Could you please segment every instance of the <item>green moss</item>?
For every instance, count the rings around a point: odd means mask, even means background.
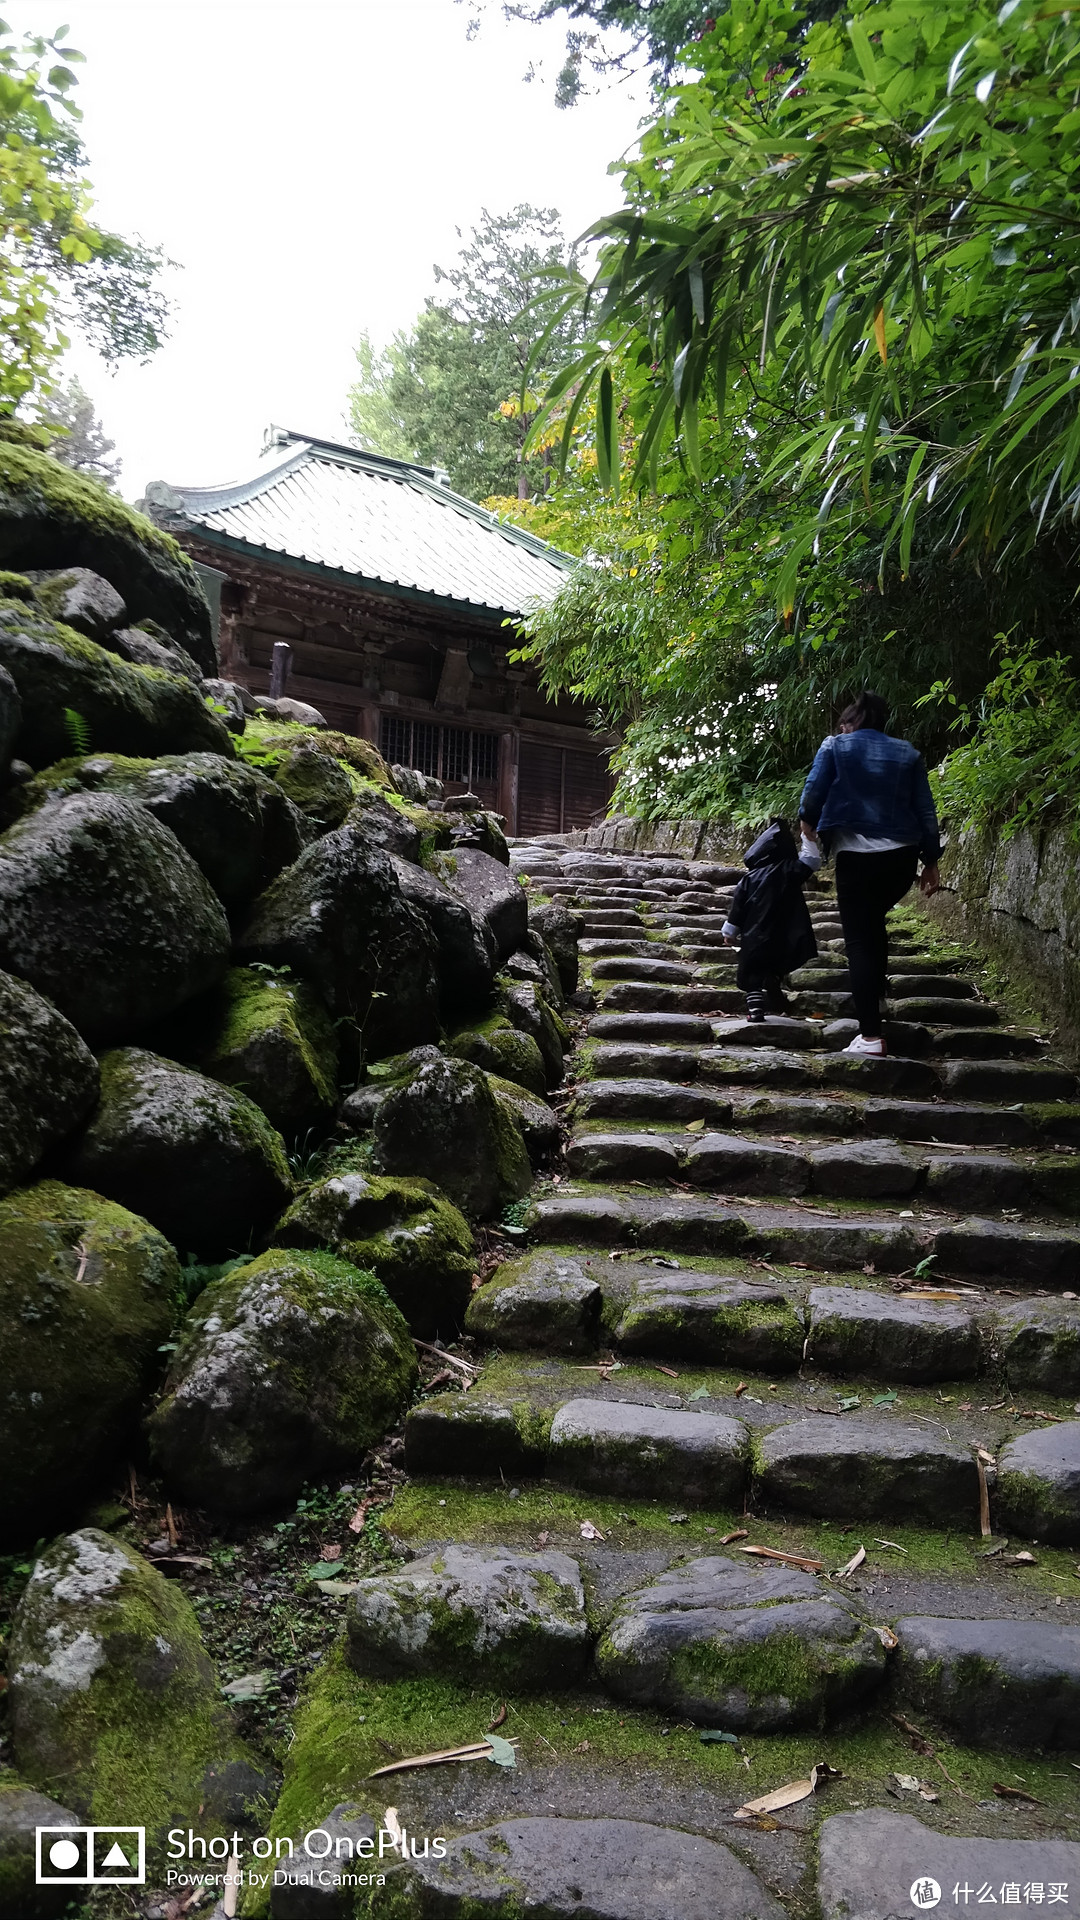
[[[53,510],[90,526],[95,532],[120,536],[167,560],[170,566],[189,576],[192,590],[202,597],[193,563],[175,540],[113,494],[101,482],[78,473],[38,449],[13,444],[0,435],[0,487],[7,487],[18,494],[38,494]]]
[[[35,599],[35,589],[33,584],[24,574],[0,569],[0,597],[30,601]]]
[[[546,1079],[542,1054],[533,1037],[516,1029],[503,1015],[495,1013],[482,1022],[460,1030],[444,1046],[448,1054],[471,1062],[487,1072],[522,1088],[540,1098],[546,1096]]]
[[[335,1028],[315,990],[301,979],[282,980],[250,968],[234,967],[200,1007],[206,1024],[196,1043],[196,1059],[210,1076],[247,1093],[278,1130],[289,1135],[329,1114],[336,1101],[337,1045]]]
[[[346,772],[354,795],[368,788],[392,804],[399,802],[388,767],[371,742],[333,730],[307,727],[295,723],[272,720],[256,715],[248,718],[244,734],[237,739],[237,753],[250,764],[274,778],[294,747],[303,746],[332,760]]]

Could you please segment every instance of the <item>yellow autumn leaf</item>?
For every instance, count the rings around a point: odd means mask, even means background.
[[[883,304],[879,303],[875,310],[874,317],[874,332],[880,359],[884,365],[887,361],[887,348],[885,330],[885,321]]]

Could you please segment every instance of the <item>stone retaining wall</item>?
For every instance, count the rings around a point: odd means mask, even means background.
[[[741,858],[742,842],[747,838],[725,821],[648,820],[616,815],[586,829],[574,830],[561,837],[566,845],[588,847],[623,853],[653,853],[698,860],[725,860],[732,857]]]

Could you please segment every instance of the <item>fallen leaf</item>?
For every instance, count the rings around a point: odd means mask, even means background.
[[[708,1387],[703,1386],[688,1395],[688,1401],[697,1401],[711,1397]]]
[[[980,1530],[982,1538],[990,1538],[992,1534],[990,1515],[988,1487],[986,1472],[986,1464],[979,1449],[976,1453],[976,1464],[978,1477]]]
[[[498,1712],[494,1717],[489,1724],[488,1732],[491,1733],[504,1724],[508,1716],[508,1709],[505,1701],[503,1701]]]
[[[580,1536],[587,1540],[604,1540],[605,1536],[590,1520],[585,1520],[580,1523]]]
[[[331,1596],[343,1596],[348,1595],[356,1591],[359,1582],[352,1582],[329,1578],[319,1580],[313,1583],[321,1592]]]
[[[863,1275],[871,1276],[875,1274],[876,1270],[873,1263],[867,1263],[862,1268]]]
[[[875,1539],[874,1543],[882,1547],[888,1548],[896,1551],[907,1557],[909,1550],[905,1549],[897,1543],[887,1539]]]
[[[547,1530],[542,1530],[538,1535],[538,1543],[541,1547],[545,1547],[549,1544],[550,1535]]]
[[[324,1561],[334,1561],[341,1558],[342,1552],[342,1547],[338,1544],[324,1544],[319,1547]]]
[[[874,1397],[871,1404],[875,1406],[894,1403],[898,1397],[895,1391],[890,1391]]]
[[[657,1370],[669,1377],[677,1380],[680,1376],[678,1372],[668,1367],[655,1362]]]
[[[838,1407],[840,1411],[852,1410],[859,1407],[861,1403],[859,1395],[855,1395],[842,1398],[838,1401]]]
[[[489,1757],[494,1764],[506,1768],[514,1768],[516,1764],[516,1754],[513,1744],[492,1731],[489,1735],[489,1743],[491,1750]]]
[[[702,1744],[723,1743],[737,1748],[740,1744],[739,1738],[735,1734],[719,1729],[705,1729],[700,1732],[699,1739]]]
[[[491,1740],[485,1740],[450,1749],[435,1751],[394,1761],[391,1765],[372,1771],[367,1778],[374,1778],[399,1771],[416,1769],[440,1764],[491,1758],[493,1750]]]
[[[668,1523],[674,1525],[681,1525],[688,1523],[689,1515],[687,1512],[672,1512],[667,1515]]]
[[[849,1560],[832,1578],[839,1580],[848,1577],[866,1560],[866,1551],[864,1546],[860,1546]]]
[[[307,1569],[305,1577],[308,1581],[317,1582],[333,1579],[338,1573],[339,1569],[333,1560],[323,1560]]]
[[[705,1127],[705,1119],[697,1119],[687,1124],[685,1131],[692,1132],[703,1132]]]
[[[587,1740],[583,1740],[572,1750],[576,1753],[584,1753],[590,1751],[590,1744]]]
[[[748,1383],[744,1381],[738,1383],[734,1389],[734,1396],[738,1397],[746,1391]]]
[[[770,1813],[795,1804],[811,1796],[816,1790],[819,1784],[827,1780],[842,1777],[841,1772],[822,1762],[813,1767],[808,1778],[792,1782],[738,1808],[733,1815],[735,1819],[749,1818]]]
[[[221,1690],[228,1698],[236,1702],[252,1700],[260,1698],[267,1692],[275,1676],[268,1670],[262,1670],[241,1677],[224,1685]]]
[[[873,1629],[877,1634],[883,1647],[887,1652],[895,1649],[899,1643],[897,1635],[888,1626],[878,1626]]]
[[[738,1540],[748,1538],[748,1529],[738,1529],[728,1533],[720,1538],[719,1544],[724,1545],[730,1544]],[[1076,1570],[1080,1575],[1080,1566]]]
[[[1045,1803],[1023,1790],[1005,1785],[994,1783],[992,1789],[993,1793],[999,1797],[1006,1799],[1015,1800],[1028,1804],[1040,1806]]]
[[[1002,1565],[1038,1565],[1035,1555],[1025,1550],[1014,1554],[1007,1554],[1002,1557]]]
[[[777,1561],[812,1571],[822,1571],[824,1567],[823,1561],[809,1557],[792,1554],[757,1545],[739,1548],[745,1554]]]
[[[373,1498],[369,1495],[360,1504],[351,1517],[348,1523],[349,1530],[357,1534],[363,1531],[367,1515],[374,1503]]]
[[[918,1792],[920,1785],[918,1778],[909,1774],[894,1772],[892,1777],[903,1791]]]

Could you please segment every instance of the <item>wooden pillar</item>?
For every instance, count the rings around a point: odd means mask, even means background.
[[[505,816],[507,833],[514,836],[518,830],[518,795],[520,734],[515,728],[500,735],[499,811]]]

